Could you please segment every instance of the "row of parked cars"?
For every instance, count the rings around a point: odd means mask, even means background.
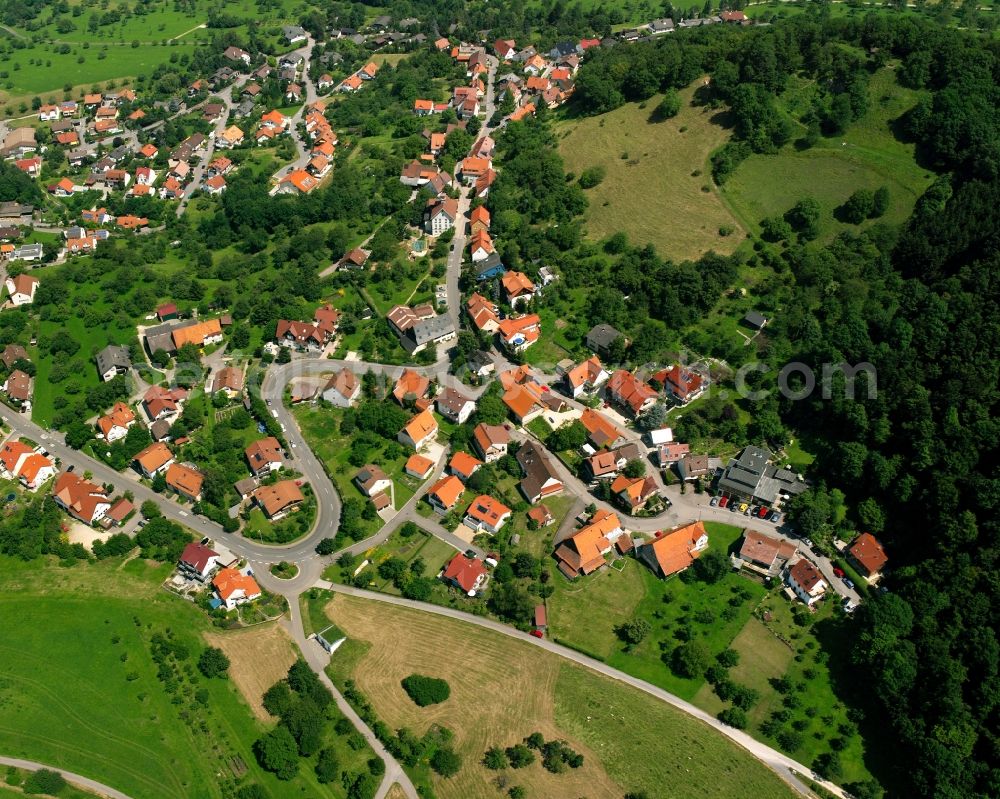
[[[733,512],[739,512],[746,516],[750,516],[778,524],[782,521],[783,517],[782,513],[762,505],[752,505],[745,502],[741,502],[725,496],[716,496],[711,499],[710,506],[727,509]]]

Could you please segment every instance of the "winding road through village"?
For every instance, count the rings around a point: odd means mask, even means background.
[[[658,687],[553,642],[532,637],[498,622],[451,609],[332,584],[322,579],[323,569],[345,551],[361,553],[386,540],[403,522],[414,521],[461,552],[470,548],[435,521],[420,516],[415,510],[424,493],[445,468],[447,448],[436,465],[432,478],[374,535],[326,558],[315,552],[318,541],[337,535],[342,500],[283,401],[284,390],[294,378],[329,375],[344,365],[356,371],[371,371],[395,380],[404,367],[364,362],[302,357],[267,370],[259,390],[283,428],[294,467],[312,487],[317,500],[316,522],[308,535],[288,545],[271,545],[223,532],[222,527],[141,483],[137,474],[116,472],[102,462],[67,446],[61,433],[48,431],[0,403],[0,418],[14,433],[40,443],[65,468],[71,466],[120,491],[131,490],[137,503],[149,500],[159,504],[165,517],[187,526],[197,534],[216,539],[253,566],[256,577],[266,589],[287,598],[290,613],[281,621],[312,668],[333,694],[341,711],[350,719],[387,766],[377,797],[382,799],[397,782],[409,799],[418,799],[417,791],[401,765],[384,747],[324,673],[330,656],[304,633],[299,597],[313,586],[461,620],[519,640],[645,692],[721,733],[770,767],[799,792],[810,795],[801,778],[808,776],[835,796],[847,798],[841,789],[810,774],[812,770]],[[652,532],[696,518],[732,523],[734,514],[710,506],[707,494],[680,493],[679,488],[660,485],[672,508],[655,519],[629,519],[629,529]],[[446,282],[449,317],[458,330],[461,297],[459,289],[471,188],[462,187],[452,251],[448,259]],[[409,367],[477,397],[483,392],[461,384],[449,372],[450,360],[445,354],[433,366]],[[553,460],[567,489],[582,503],[604,504],[591,497],[586,486],[558,460]],[[490,56],[482,136],[490,133],[495,110],[493,85],[498,62]],[[81,776],[66,773],[68,779],[116,799],[130,799],[125,794]],[[293,580],[273,578],[266,566],[280,560],[297,564],[299,571]],[[741,516],[739,524],[775,534],[773,524]],[[831,563],[818,560],[830,584],[843,592],[840,581],[833,579]],[[39,769],[40,764],[1,758],[0,763]],[[306,71],[307,102],[315,101],[315,91]],[[300,51],[308,63],[313,43],[311,39]],[[211,146],[197,168],[199,175],[212,154]],[[307,152],[296,134],[299,161]],[[497,355],[499,370],[510,366],[501,355]],[[638,441],[638,434],[628,430],[627,437]],[[566,402],[572,408],[582,407],[571,399]],[[186,206],[186,197],[178,208],[179,215]],[[231,86],[224,101],[231,104]],[[522,441],[528,434],[517,432]]]

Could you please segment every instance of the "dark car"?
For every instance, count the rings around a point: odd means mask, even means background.
[[[850,589],[854,589],[855,586],[851,579],[850,579],[845,576],[841,578],[844,585]]]

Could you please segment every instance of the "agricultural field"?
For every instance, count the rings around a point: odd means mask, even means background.
[[[443,799],[494,799],[498,794],[493,779],[503,775],[508,786],[522,785],[530,796],[558,796],[621,797],[624,792],[645,790],[650,796],[695,797],[790,797],[790,790],[769,770],[722,737],[667,706],[655,703],[639,692],[561,660],[531,645],[457,621],[337,594],[327,607],[327,613],[350,637],[330,662],[335,683],[352,677],[392,730],[405,725],[419,736],[436,723],[451,727],[456,735],[453,744],[464,763],[453,779],[433,778],[433,790]],[[538,762],[520,770],[489,771],[479,762],[489,746],[509,746],[538,730],[548,739],[561,738],[585,757],[581,768],[556,775],[544,770]],[[419,708],[404,693],[399,680],[415,672],[447,680],[452,696],[442,704]],[[642,729],[643,767],[635,768],[636,729]]]
[[[682,110],[675,118],[657,122],[651,118],[660,99],[657,95],[644,104],[629,103],[607,114],[581,119],[567,119],[553,127],[567,171],[579,175],[586,169],[597,166],[606,170],[602,183],[585,192],[590,204],[584,219],[590,236],[597,240],[623,230],[634,245],[653,244],[662,257],[677,260],[695,259],[709,250],[727,254],[735,250],[743,238],[739,224],[724,204],[713,184],[708,163],[709,154],[730,138],[720,111],[692,104],[694,85],[681,92]],[[730,229],[729,236],[720,236],[720,228]]]
[[[897,140],[892,131],[894,122],[916,103],[920,93],[897,85],[894,70],[883,68],[871,78],[868,110],[863,117],[851,125],[843,136],[824,138],[808,150],[799,150],[793,142],[774,155],[753,154],[739,166],[723,186],[723,197],[746,228],[757,232],[762,219],[784,213],[804,197],[813,197],[818,201],[821,211],[820,240],[826,240],[841,232],[859,228],[837,220],[835,210],[855,191],[862,188],[873,190],[886,185],[890,193],[890,207],[881,221],[899,225],[908,218],[916,200],[933,180],[933,174],[919,166],[914,159],[914,145]],[[792,86],[782,98],[791,108],[804,108],[812,86]]]
[[[68,84],[73,97],[97,84],[130,80],[148,73],[156,66],[193,53],[199,43],[223,30],[205,27],[211,13],[220,13],[240,20],[241,24],[224,30],[246,36],[249,24],[254,24],[260,37],[277,47],[280,43],[279,26],[296,18],[289,2],[269,2],[266,9],[253,0],[231,0],[220,5],[198,0],[182,10],[168,0],[159,0],[134,9],[125,2],[71,3],[68,11],[55,15],[46,11],[23,28],[0,29],[0,102],[22,102],[36,95],[60,95]]]
[[[88,776],[135,796],[216,799],[231,795],[236,784],[256,781],[274,797],[302,792],[312,796],[335,797],[335,790],[317,783],[310,769],[303,769],[294,781],[284,784],[259,768],[252,753],[252,742],[267,728],[256,720],[233,679],[203,679],[192,664],[205,645],[202,635],[210,629],[207,617],[197,607],[159,590],[170,566],[152,567],[144,561],[115,559],[67,568],[4,557],[0,559],[0,579],[5,587],[0,599],[0,613],[8,622],[1,652],[5,668],[0,685],[0,750],[10,756],[36,760]],[[157,677],[157,667],[150,654],[151,636],[170,635],[192,654],[177,667],[180,694],[172,695]],[[197,693],[200,701],[176,700]]]
[[[62,99],[68,85],[69,97],[78,97],[95,85],[114,81],[122,85],[183,53],[190,55],[194,50],[193,45],[177,43],[168,46],[150,44],[135,48],[129,46],[91,45],[67,45],[35,44],[0,59],[0,103],[5,103],[12,113],[29,113],[28,103],[33,96]]]

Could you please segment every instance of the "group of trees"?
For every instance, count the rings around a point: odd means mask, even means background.
[[[574,750],[563,740],[546,740],[541,732],[534,732],[518,743],[504,748],[493,746],[485,752],[482,762],[488,769],[496,771],[511,768],[516,770],[528,767],[536,761],[536,752],[542,759],[542,764],[545,769],[556,774],[565,772],[567,768],[578,768],[584,764],[584,756]]]
[[[331,742],[331,717],[338,717],[332,728],[337,737],[346,737],[352,749],[362,749],[366,744],[347,719],[332,709],[333,696],[308,665],[301,658],[291,666],[285,679],[276,683],[264,693],[263,707],[280,721],[278,725],[258,739],[254,747],[257,758],[263,768],[274,773],[280,780],[291,780],[297,775],[301,759],[315,759],[313,765],[318,781],[324,784],[341,780],[350,799],[371,799],[378,787],[385,766],[379,758],[372,758],[367,772],[351,773],[344,770],[336,748]]]

